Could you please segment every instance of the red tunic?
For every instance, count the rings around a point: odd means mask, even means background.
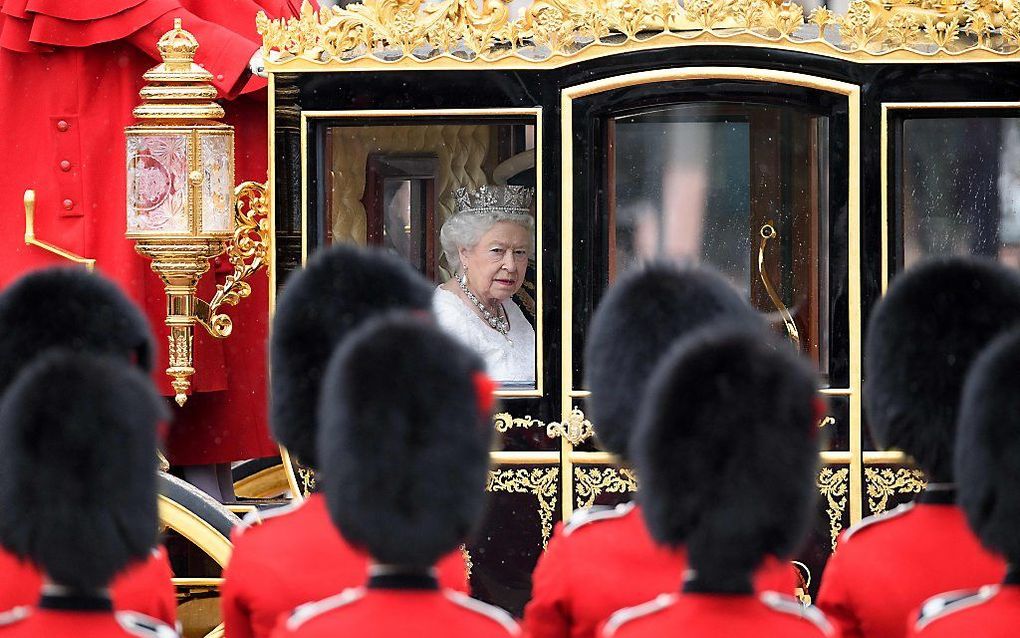
[[[114,607],[118,610],[131,610],[156,618],[170,625],[176,624],[176,598],[175,589],[171,581],[172,573],[165,549],[160,548],[151,558],[143,563],[130,567],[115,579],[111,587]],[[10,609],[20,606],[32,606],[37,603],[42,585],[42,577],[32,565],[19,560],[7,552],[0,550],[0,609]]]
[[[773,592],[766,592],[758,595],[664,594],[647,603],[618,611],[602,627],[599,634],[602,638],[661,638],[667,636],[682,636],[686,638],[833,638],[838,635],[835,629],[816,608],[803,606],[794,598]]]
[[[173,628],[157,619],[131,611],[112,611],[109,599],[93,598],[81,599],[63,598],[47,595],[41,599],[38,608],[18,607],[0,614],[0,637],[7,638],[147,638],[176,638],[178,634]]]
[[[263,80],[246,83],[248,60],[258,46],[253,19],[261,7],[273,16],[292,11],[287,0],[92,0],[83,3],[60,0],[0,0],[0,153],[0,254],[5,255],[0,271],[0,288],[28,270],[68,263],[35,247],[24,246],[23,192],[29,187],[37,191],[36,236],[78,254],[96,259],[98,268],[147,310],[162,353],[166,347],[162,285],[125,236],[125,146],[122,128],[133,123],[131,111],[138,103],[143,73],[158,62],[157,41],[178,16],[200,42],[196,60],[214,73],[214,84],[223,96],[234,98],[244,91],[256,92],[227,106],[228,122],[237,125],[237,179],[266,180],[266,127]],[[178,465],[221,462],[276,453],[266,430],[264,341],[267,304],[265,277],[258,275],[252,298],[232,313],[238,317],[229,345],[221,343],[196,330],[195,407],[179,411],[167,445],[171,461]],[[166,394],[172,394],[160,364],[153,375]],[[211,276],[202,283],[207,298],[213,285]]]
[[[917,638],[958,638],[968,636],[979,636],[983,638],[1015,638],[1020,630],[1020,585],[1015,584],[985,586],[976,591],[972,590],[943,594],[928,600],[922,606],[920,612],[912,616],[908,635]]]
[[[502,638],[520,635],[520,630],[510,615],[500,609],[473,599],[461,593],[435,587],[431,589],[399,589],[374,587],[370,578],[369,586],[349,589],[330,598],[303,605],[287,617],[282,617],[272,634],[272,638],[284,638],[295,636],[306,638],[335,638],[341,636],[370,636],[374,638]]]
[[[909,614],[926,599],[938,593],[964,588],[975,588],[990,582],[1000,582],[1005,572],[1005,563],[983,549],[968,527],[962,511],[954,505],[917,502],[864,520],[844,533],[822,576],[817,604],[840,629],[845,638],[903,638],[906,634]]]
[[[665,592],[674,592],[680,589],[686,567],[686,553],[664,548],[656,544],[648,532],[638,507],[626,503],[612,510],[579,510],[566,526],[558,526],[532,575],[532,597],[525,609],[524,626],[529,638],[592,638],[600,622],[619,609],[639,604]],[[771,590],[792,594],[798,582],[792,564],[771,559],[757,576],[754,584],[759,591]]]
[[[269,636],[279,616],[304,603],[319,600],[364,582],[369,563],[368,556],[352,547],[343,539],[330,520],[323,495],[314,494],[300,504],[269,514],[261,525],[239,529],[233,534],[234,550],[224,573],[221,601],[227,638],[264,638]],[[467,591],[467,577],[463,555],[458,550],[438,564],[440,579],[444,587],[460,591]]]

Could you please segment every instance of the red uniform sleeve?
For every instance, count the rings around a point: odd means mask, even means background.
[[[468,594],[470,593],[469,578],[466,562],[466,558],[462,550],[458,549],[441,559],[436,566],[438,574],[438,579],[441,587]]]
[[[540,557],[532,575],[532,596],[525,608],[523,622],[524,634],[529,638],[570,638],[571,628],[569,577],[569,565],[568,546],[564,543],[563,526],[559,524],[553,534],[546,549]]]
[[[173,574],[165,548],[159,547],[148,560],[132,567],[116,578],[111,587],[114,605],[119,610],[131,610],[156,618],[171,626],[175,626],[177,618],[176,592],[172,580]]]
[[[841,638],[863,638],[860,622],[852,599],[853,585],[848,580],[849,575],[844,554],[837,551],[831,555],[823,573],[816,605],[822,610],[837,629]]]
[[[199,43],[195,61],[213,74],[212,83],[223,98],[232,99],[242,91],[251,75],[248,66],[251,57],[260,45],[229,29],[205,20],[182,8],[172,10],[153,20],[127,38],[131,43],[155,59],[161,59],[156,45],[160,37],[173,28],[174,18],[181,18],[183,28],[193,34]]]
[[[223,572],[224,581],[221,590],[221,605],[222,617],[225,627],[225,638],[253,638],[254,634],[250,610],[246,595],[246,587],[255,581],[258,575],[251,570],[246,559],[248,553],[242,539],[236,533],[232,535],[235,545],[228,563]]]

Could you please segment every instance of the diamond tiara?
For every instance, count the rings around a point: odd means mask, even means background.
[[[534,188],[516,185],[497,186],[493,185],[483,185],[476,189],[460,188],[454,191],[455,209],[455,214],[465,213],[472,214],[505,213],[509,214],[524,215],[530,214],[531,207],[535,192]]]

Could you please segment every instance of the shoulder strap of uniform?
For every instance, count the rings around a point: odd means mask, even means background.
[[[292,632],[298,630],[304,623],[324,613],[344,606],[363,598],[366,590],[362,587],[347,589],[336,595],[317,601],[303,604],[294,609],[286,622],[286,629]]]
[[[0,627],[2,627],[14,624],[23,620],[30,616],[31,612],[31,608],[28,606],[19,606],[0,613]]]
[[[574,511],[568,523],[563,530],[565,536],[569,535],[578,529],[588,524],[599,521],[616,519],[624,516],[634,509],[634,505],[632,502],[620,504],[614,507],[596,506],[581,509]]]
[[[998,592],[1000,588],[996,585],[989,585],[976,590],[960,590],[941,594],[929,599],[922,604],[920,613],[915,626],[917,632],[933,622],[957,612],[982,604],[992,599]]]
[[[470,597],[460,592],[449,590],[444,590],[443,592],[446,598],[461,607],[482,615],[498,623],[512,636],[519,636],[521,632],[519,627],[511,615],[502,609],[488,604]]]
[[[137,612],[129,611],[121,611],[114,614],[120,625],[127,633],[144,638],[178,638],[179,635],[176,630],[159,620]]]
[[[623,625],[634,620],[659,612],[675,604],[678,597],[676,594],[661,594],[654,599],[636,606],[620,609],[611,615],[604,626],[602,635],[606,638],[612,638],[617,630]]]
[[[795,616],[807,620],[812,623],[823,633],[827,636],[835,636],[835,631],[828,619],[818,608],[810,605],[805,605],[795,598],[772,591],[767,591],[760,594],[759,598],[766,606],[775,611]]]
[[[846,541],[862,530],[878,523],[886,522],[901,516],[909,512],[914,507],[914,503],[905,503],[891,510],[864,518],[856,524],[850,527],[844,534],[842,540]]]

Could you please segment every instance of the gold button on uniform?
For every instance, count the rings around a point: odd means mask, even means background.
[[[68,172],[71,168],[71,162],[67,160],[62,160],[59,164],[61,170],[65,172]]]
[[[63,120],[57,121],[57,129],[61,132],[66,132],[70,127],[67,121]]]
[[[63,200],[63,207],[67,210],[71,210],[74,206],[74,202],[70,199],[67,199]]]

